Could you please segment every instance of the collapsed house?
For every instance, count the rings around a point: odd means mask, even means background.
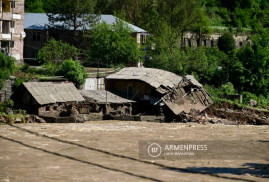
[[[190,75],[182,77],[170,72],[158,69],[130,67],[122,69],[118,72],[106,77],[106,89],[119,96],[137,101],[137,105],[133,110],[134,115],[139,113],[149,115],[164,115],[166,120],[169,121],[173,120],[182,121],[186,120],[189,116],[193,116],[201,112],[213,103],[208,93],[204,90],[202,86],[194,77]]]
[[[23,85],[21,94],[20,101],[24,109],[28,111],[28,113],[36,114],[42,117],[47,121],[49,120],[53,120],[53,122],[57,122],[56,120],[64,117],[71,116],[71,112],[73,105],[79,102],[84,101],[84,99],[76,88],[73,83],[67,82],[24,82]],[[76,121],[72,117],[68,119],[71,121]]]

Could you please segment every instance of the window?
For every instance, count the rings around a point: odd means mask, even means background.
[[[197,47],[200,46],[200,41],[201,40],[197,39]]]
[[[146,35],[141,35],[140,38],[141,43],[146,43]]]
[[[240,47],[244,46],[243,45],[243,42],[239,42]]]
[[[40,41],[40,32],[33,32],[33,41]]]
[[[46,106],[46,111],[50,111],[50,106]]]
[[[211,47],[214,47],[214,40],[211,40]]]
[[[7,34],[11,33],[10,32],[10,25],[9,21],[3,20],[2,23],[2,33]]]
[[[15,8],[15,2],[13,0],[11,3],[11,8]]]
[[[207,46],[207,42],[208,41],[204,40],[204,46]]]
[[[192,47],[192,44],[190,39],[188,39],[188,43],[189,47]]]

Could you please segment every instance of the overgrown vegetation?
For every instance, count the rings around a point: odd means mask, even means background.
[[[15,59],[13,57],[5,56],[1,51],[0,54],[0,91],[3,88],[5,80],[15,71]]]
[[[43,64],[41,68],[32,68],[25,64],[21,69],[21,70],[24,74],[28,74],[28,76],[23,76],[17,79],[15,83],[15,86],[19,86],[22,82],[29,80],[30,78],[34,76],[38,79],[39,77],[46,76],[63,76],[74,83],[77,88],[79,88],[84,82],[87,77],[87,74],[83,66],[77,61],[75,61],[71,59],[63,61],[60,63],[55,63],[51,61],[49,61],[45,64]]]
[[[59,68],[56,73],[56,75],[64,76],[66,78],[74,83],[77,88],[78,88],[84,83],[87,76],[86,72],[83,66],[82,67],[78,61],[68,60],[66,60],[60,64]]]
[[[120,64],[134,64],[142,60],[143,52],[142,47],[137,43],[135,38],[131,36],[131,29],[123,22],[119,20],[115,24],[111,25],[105,23],[97,24],[94,29],[94,30],[89,32],[91,41],[89,41],[89,49],[87,52],[87,60],[86,64],[90,65],[96,64],[96,60],[102,60],[106,64],[110,65],[110,66],[114,65],[116,66]]]
[[[65,60],[72,59],[77,60],[79,55],[79,50],[75,47],[66,43],[65,43],[60,40],[61,41],[57,41],[54,39],[50,39],[42,48],[38,53],[38,59],[39,63],[43,64],[46,63],[48,64],[49,62],[60,63]]]

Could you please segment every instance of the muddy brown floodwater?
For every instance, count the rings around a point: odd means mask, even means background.
[[[240,125],[238,126],[212,125],[169,123],[134,122],[120,121],[97,121],[80,124],[76,123],[68,124],[20,124],[12,126],[8,125],[0,125],[0,182],[9,182],[18,181],[33,182],[42,181],[42,182],[63,181],[165,181],[269,181],[269,161],[257,159],[243,160],[212,160],[208,159],[178,160],[167,160],[145,161],[138,158],[138,140],[210,140],[214,139],[219,140],[257,140],[269,142],[269,126],[263,126]]]

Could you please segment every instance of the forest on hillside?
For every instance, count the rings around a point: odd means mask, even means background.
[[[256,31],[261,28],[269,28],[269,4],[268,0],[198,0],[195,6],[197,6],[202,12],[206,19],[205,25],[214,26],[236,27],[241,30],[244,28],[250,28]],[[99,0],[93,1],[91,0],[93,8],[93,13],[108,14],[116,15],[125,20],[142,28],[147,30],[149,32],[155,32],[163,16],[168,15],[169,11],[162,11],[164,7],[162,1],[154,0],[126,0],[122,1],[112,0]],[[50,11],[49,6],[51,0],[26,0],[26,12],[44,13]],[[184,1],[178,0],[169,0],[164,3],[174,9],[174,11],[180,10],[180,7],[184,7]],[[180,18],[189,18],[187,17],[181,16]],[[191,5],[192,1],[187,2]],[[80,2],[80,0],[76,0],[75,2]],[[192,9],[196,7],[188,7]]]

